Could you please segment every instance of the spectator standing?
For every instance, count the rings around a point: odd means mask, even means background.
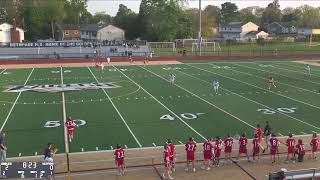
[[[6,136],[5,132],[1,132],[0,135],[0,162],[6,162],[6,156],[7,146],[5,144],[5,136]]]
[[[270,144],[269,139],[270,139],[271,131],[271,127],[268,121],[266,121],[266,125],[264,129],[264,133],[266,145],[266,147],[263,151],[264,154],[265,150],[269,148]]]

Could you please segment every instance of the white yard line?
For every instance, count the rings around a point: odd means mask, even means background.
[[[276,67],[275,65],[271,68],[281,69],[287,71],[295,72],[301,74],[305,74],[303,70],[301,71],[293,70],[281,67]],[[318,77],[319,79],[320,76],[315,75],[311,75],[314,77]],[[257,64],[261,64],[256,62],[255,62]]]
[[[1,74],[7,70],[5,69],[1,71],[0,74]]]
[[[241,64],[241,66],[238,62],[236,63],[233,62],[233,64],[241,67],[247,67],[247,68],[261,71],[265,72],[279,75],[287,78],[299,80],[315,84],[319,84],[320,86],[320,83],[319,83],[312,81],[311,81],[304,79],[294,77],[290,77],[286,75],[281,74],[273,71],[269,71],[258,68],[251,67],[244,65]]]
[[[7,115],[5,120],[0,129],[0,131],[1,133],[8,120],[14,108],[22,93],[23,92],[19,92],[19,93],[14,102],[8,114]],[[33,67],[27,78],[24,84],[25,85],[26,85],[34,70],[34,69]]]
[[[226,114],[241,122],[254,129],[257,129],[254,126],[241,119],[234,115],[221,108],[210,102],[204,99],[188,90],[184,88],[183,87],[176,84],[174,84],[174,85],[187,92],[193,96],[212,106],[217,109]],[[168,82],[169,82],[168,80],[157,74],[145,68],[140,66],[140,67],[164,80]]]
[[[224,88],[220,87],[222,89],[229,92],[230,93],[240,97],[246,100],[262,106],[266,108],[270,109],[279,113],[290,118],[307,125],[317,129],[320,129],[320,127],[318,127],[306,122],[299,119],[291,116],[275,109],[263,104],[256,101],[243,96],[239,94]],[[178,71],[189,76],[199,80],[203,82],[207,83],[211,85],[211,83],[209,82],[196,77],[183,72],[179,70],[176,71]],[[202,69],[201,68],[199,69],[207,72],[212,73],[211,71],[206,71],[208,70]]]
[[[62,93],[62,104],[63,118],[64,136],[65,152],[68,153],[69,153],[69,145],[67,132],[66,121],[66,110],[65,95],[63,90]],[[61,83],[63,89],[64,80],[63,82],[63,69],[61,65],[60,71],[61,79]]]
[[[117,68],[114,66],[112,66],[116,69],[123,75],[132,82],[136,85],[141,87],[141,89],[156,101],[162,106],[166,109],[182,122],[184,124],[194,132],[198,135],[205,140],[206,138],[196,130],[187,123],[179,116],[166,106],[161,102],[145,89],[139,85],[139,84],[134,81],[129,77]],[[139,67],[141,67],[140,65]]]
[[[222,75],[221,74],[210,71],[194,66],[187,64],[187,66],[193,67],[201,70],[209,72],[213,74],[219,75],[219,76],[233,80],[241,83],[246,84],[253,87],[260,89],[266,92],[267,92],[267,90],[265,89],[250,83],[245,82],[237,79],[234,79],[234,78]],[[292,98],[291,97],[280,94],[273,91],[268,91],[269,92],[277,95],[280,96],[284,97],[293,101],[299,102],[299,103],[307,105],[311,107],[313,107],[319,109],[320,109],[320,107],[304,102],[296,99]]]
[[[317,94],[319,93],[311,90],[310,90],[299,87],[285,83],[284,83],[277,81],[277,83],[282,84],[295,88],[305,91]],[[260,79],[266,80],[267,79],[260,76],[253,75],[253,74],[240,71],[232,69],[227,69],[229,70],[244,74],[246,74],[250,76],[253,76]]]
[[[112,100],[108,94],[105,90],[106,89],[102,89],[102,90],[109,100],[116,111],[123,122],[131,134],[138,145],[140,147],[142,147],[141,143],[139,141],[127,123],[118,109],[115,105]],[[90,72],[96,81],[98,83],[99,83],[98,79],[96,77],[89,67],[87,67]]]

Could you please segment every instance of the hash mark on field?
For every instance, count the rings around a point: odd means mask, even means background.
[[[81,148],[81,151],[84,152],[84,148]]]
[[[128,146],[126,145],[124,145],[127,150],[128,148]]]
[[[181,144],[184,144],[180,141],[177,141]]]
[[[39,153],[35,152],[35,156],[39,155],[37,154]]]
[[[152,143],[155,148],[156,146],[156,144],[154,143]]]
[[[19,157],[21,157],[22,153],[19,153]]]
[[[110,149],[113,150],[113,146],[110,146]]]
[[[96,151],[99,151],[99,149],[100,148],[96,147]]]

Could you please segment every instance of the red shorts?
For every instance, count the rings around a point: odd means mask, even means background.
[[[247,154],[247,148],[239,148],[239,153],[242,154]]]
[[[170,156],[169,159],[172,164],[174,161],[174,156]]]
[[[275,148],[271,148],[270,153],[272,155],[276,155],[277,153],[277,149]]]
[[[187,153],[187,160],[190,161],[194,161],[194,152],[190,153]]]
[[[288,153],[294,153],[294,147],[288,147]]]
[[[205,160],[212,159],[213,155],[212,152],[204,152],[204,158]]]
[[[261,143],[262,141],[262,136],[259,136],[258,138],[258,142]]]
[[[312,147],[312,152],[317,152],[318,147],[316,146],[314,147]]]
[[[164,167],[170,168],[171,167],[171,163],[170,162],[172,161],[165,161],[164,163]]]
[[[116,159],[116,163],[118,167],[123,165],[124,163],[124,158],[119,158],[121,159]]]
[[[74,129],[68,129],[67,131],[68,135],[73,135]]]
[[[217,150],[215,152],[215,157],[219,158],[221,155],[221,149]]]
[[[253,153],[256,155],[260,153],[260,148],[258,146],[257,148],[253,148]]]
[[[224,152],[227,153],[231,153],[232,151],[232,147],[225,147],[225,148]]]

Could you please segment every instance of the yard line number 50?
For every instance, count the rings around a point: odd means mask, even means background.
[[[289,114],[291,113],[295,113],[296,108],[277,108],[273,110],[269,109],[259,109],[256,111],[262,112],[264,114],[268,114],[268,115],[277,113],[277,112]]]

